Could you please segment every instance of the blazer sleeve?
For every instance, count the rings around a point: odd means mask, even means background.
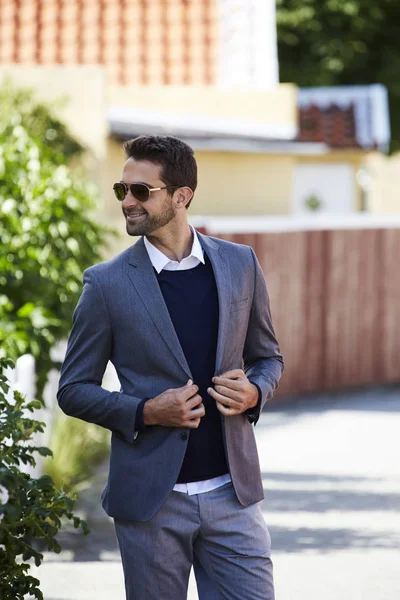
[[[92,268],[85,271],[83,279],[84,286],[82,294],[73,315],[73,325],[68,342],[67,351],[61,372],[57,399],[60,407],[67,415],[79,418],[85,421],[97,424],[112,431],[129,443],[133,443],[135,438],[135,423],[136,409],[141,399],[118,392],[110,392],[101,387],[104,372],[112,355],[113,337],[111,324],[103,292]]]
[[[269,297],[263,272],[253,250],[249,248],[254,266],[254,292],[243,356],[245,373],[249,380],[259,388],[259,401],[255,411],[248,415],[251,422],[256,423],[260,413],[267,400],[272,398],[274,391],[278,386],[284,367],[283,360],[272,322]]]

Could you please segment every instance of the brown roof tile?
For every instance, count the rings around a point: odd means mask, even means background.
[[[327,108],[322,108],[316,105],[312,104],[306,108],[300,107],[299,112],[299,129],[298,140],[305,142],[323,142],[331,147],[342,148],[359,147],[356,137],[356,130],[353,104],[346,108],[342,108],[332,103]]]

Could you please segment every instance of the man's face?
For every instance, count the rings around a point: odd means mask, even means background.
[[[149,235],[161,228],[169,224],[175,217],[173,202],[166,189],[151,192],[149,200],[145,202],[140,202],[132,196],[130,189],[128,189],[128,193],[122,203],[122,210],[126,220],[126,225],[127,233],[132,236]],[[148,161],[137,161],[130,157],[125,163],[121,180],[128,185],[132,183],[143,183],[152,188],[163,187],[167,184],[160,179],[160,166]]]

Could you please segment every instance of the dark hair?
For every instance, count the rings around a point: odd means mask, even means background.
[[[197,166],[193,150],[190,146],[178,138],[171,136],[162,136],[143,135],[126,141],[123,145],[127,158],[132,158],[139,161],[146,160],[161,166],[160,178],[167,185],[179,187],[184,186],[188,186],[194,192],[197,186]],[[191,200],[187,205],[189,207]]]

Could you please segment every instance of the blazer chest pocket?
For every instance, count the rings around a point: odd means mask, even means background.
[[[249,298],[247,297],[245,298],[231,301],[231,305],[230,312],[232,313],[237,312],[246,308],[248,305]]]

